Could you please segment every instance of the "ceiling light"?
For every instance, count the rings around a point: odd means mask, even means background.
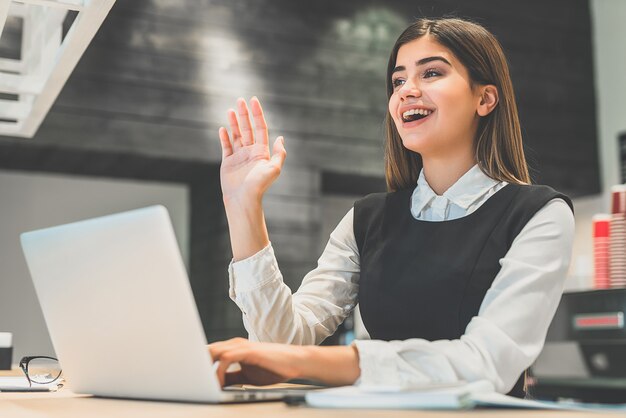
[[[0,0],[0,42],[3,42],[5,26],[8,20],[21,19],[21,43],[16,46],[19,51],[18,57],[0,57],[0,135],[27,137],[34,136],[76,65],[108,14],[116,0]],[[75,15],[67,32],[63,37],[63,24],[71,15]]]

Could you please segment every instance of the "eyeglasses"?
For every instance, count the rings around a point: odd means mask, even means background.
[[[22,358],[19,363],[19,366],[25,374],[30,386],[34,384],[49,384],[56,381],[60,378],[62,371],[59,362],[56,358],[45,356],[28,356]]]

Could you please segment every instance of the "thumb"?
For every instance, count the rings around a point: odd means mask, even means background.
[[[286,151],[284,145],[284,137],[280,136],[276,138],[276,139],[273,145],[271,161],[276,164],[277,168],[282,168],[286,157]]]

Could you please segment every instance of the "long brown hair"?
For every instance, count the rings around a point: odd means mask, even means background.
[[[419,19],[409,26],[398,38],[390,55],[387,72],[387,97],[390,98],[394,91],[391,79],[396,62],[398,52],[401,46],[426,35],[432,36],[434,40],[450,50],[468,71],[472,86],[492,84],[496,86],[499,94],[499,102],[493,111],[480,119],[474,142],[475,157],[481,170],[492,179],[518,184],[531,183],[527,165],[523,150],[521,130],[514,93],[507,62],[500,44],[492,34],[480,25],[466,20],[455,18],[442,18],[440,19]],[[385,153],[385,171],[388,190],[392,191],[415,187],[422,165],[421,155],[404,147],[392,117],[388,110],[385,121],[386,136]]]

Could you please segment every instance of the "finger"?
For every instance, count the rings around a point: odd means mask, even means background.
[[[239,384],[267,385],[286,381],[288,378],[281,374],[261,366],[244,364],[245,370],[237,371],[227,371],[224,377],[224,381],[226,385]]]
[[[220,376],[217,369],[219,367],[220,363],[221,362],[214,362],[213,365],[213,371],[218,379],[220,386],[225,386],[225,380],[224,376]]]
[[[268,131],[267,126],[261,105],[257,97],[253,96],[250,101],[251,112],[254,120],[255,130],[255,138],[263,144],[268,146]]]
[[[207,345],[209,348],[218,347],[235,344],[240,344],[247,343],[251,342],[247,339],[242,337],[235,337],[227,340],[217,341]]]
[[[216,370],[216,374],[221,385],[224,386],[225,384],[225,374],[227,369],[230,364],[228,364],[226,360],[220,360],[220,361]]]
[[[235,349],[222,354],[219,364],[217,368],[216,373],[220,382],[225,382],[226,380],[225,376],[228,369],[233,363],[244,362],[247,358],[251,351],[245,348],[243,349]]]
[[[219,361],[221,357],[224,353],[249,343],[248,339],[238,337],[227,340],[211,343],[208,347],[210,353],[213,361]]]
[[[235,150],[242,147],[241,133],[240,131],[239,124],[237,118],[236,113],[233,109],[229,109],[227,115],[228,113],[228,121],[231,129],[232,135],[233,145]]]
[[[222,159],[224,159],[229,156],[233,154],[233,148],[229,138],[228,131],[224,127],[220,127],[218,133],[220,141],[222,152]]]
[[[278,168],[282,168],[286,157],[286,151],[284,145],[284,138],[280,135],[275,141],[273,146],[273,150],[271,160]]]
[[[241,98],[237,100],[238,118],[240,122],[240,127],[243,145],[250,145],[254,143],[254,139],[253,135],[252,126],[250,119],[247,105],[244,99]]]

